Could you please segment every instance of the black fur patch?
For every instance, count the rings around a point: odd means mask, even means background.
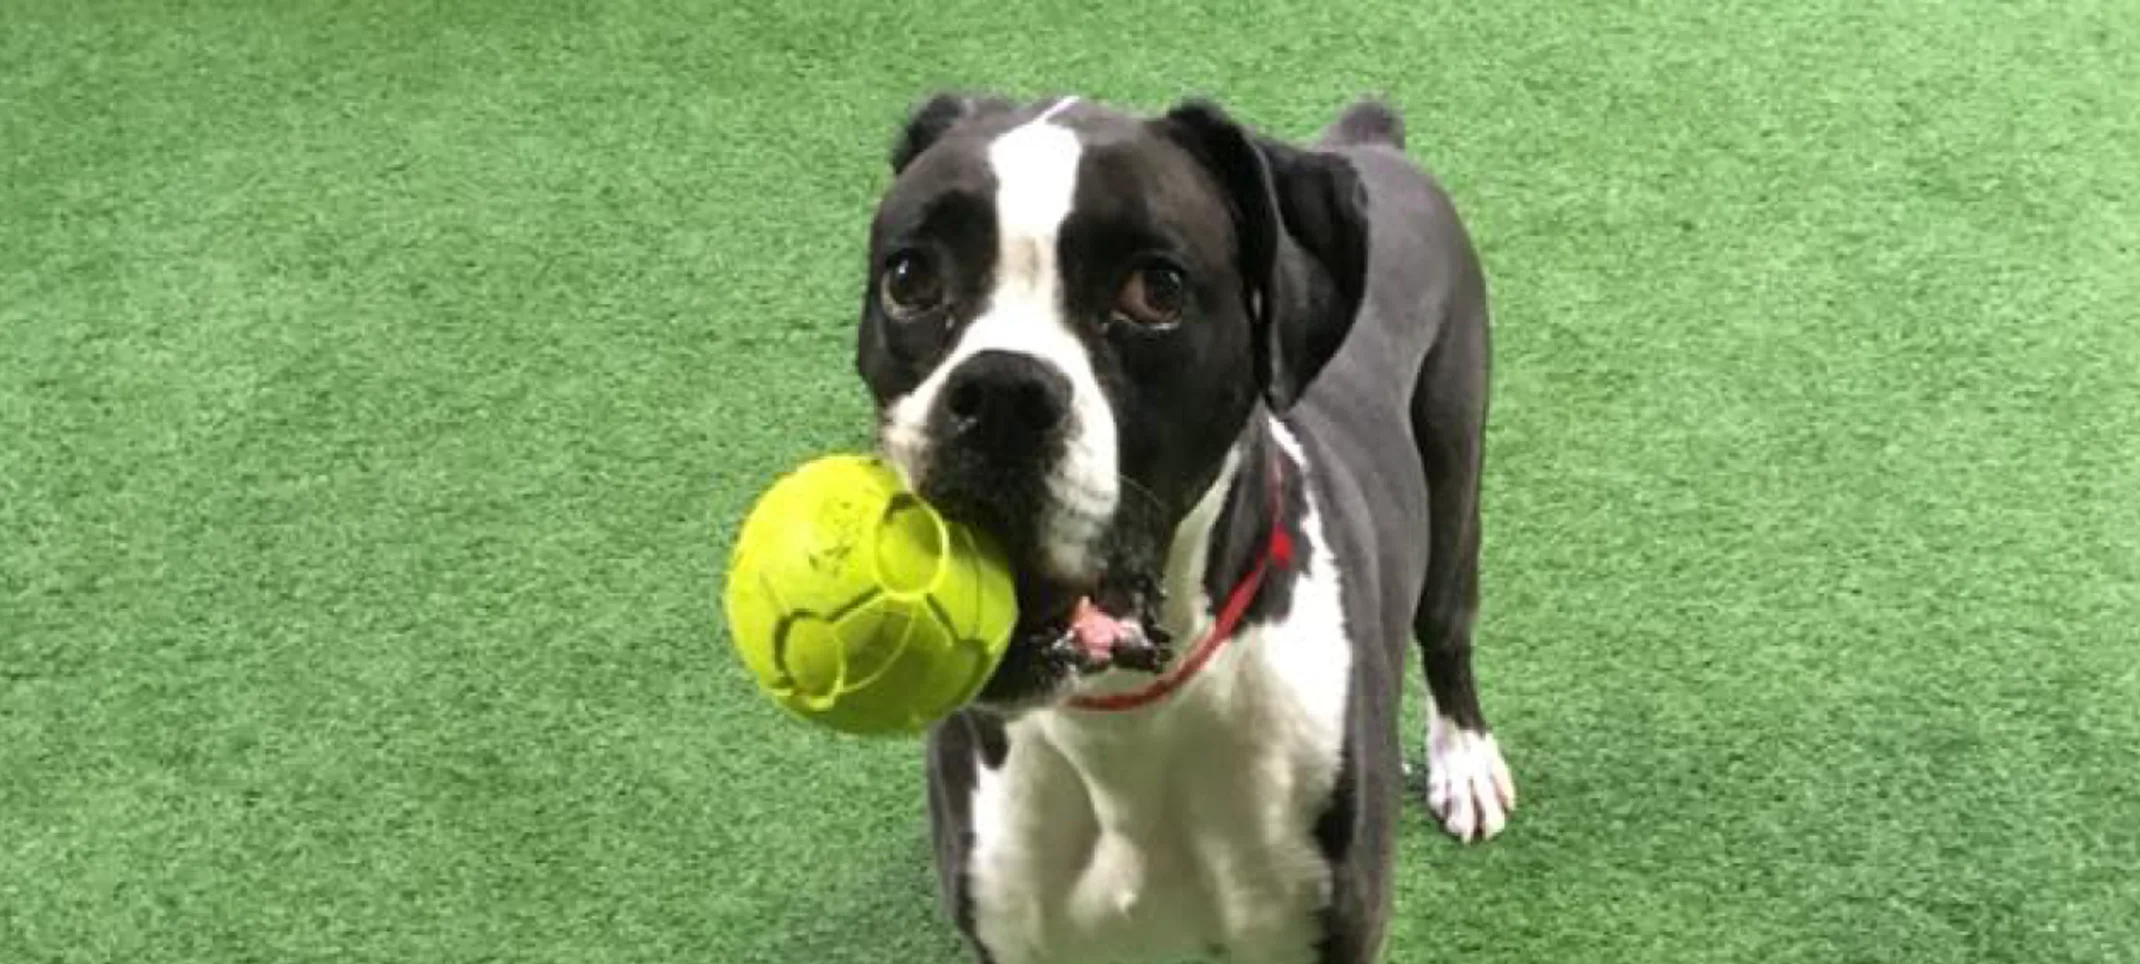
[[[1256,432],[1244,449],[1243,460],[1215,522],[1203,586],[1213,608],[1219,608],[1269,550],[1271,544],[1273,464],[1279,465],[1277,502],[1279,517],[1291,546],[1291,558],[1283,563],[1274,560],[1243,620],[1244,625],[1279,621],[1291,612],[1294,582],[1309,575],[1312,546],[1301,522],[1307,509],[1306,481],[1302,467],[1285,454],[1267,428]]]
[[[893,143],[888,160],[894,172],[901,172],[920,155],[960,122],[982,113],[1009,110],[1014,106],[1002,98],[966,96],[947,92],[936,94],[914,108]]]
[[[1239,266],[1255,328],[1255,373],[1271,408],[1282,413],[1298,399],[1349,333],[1364,295],[1368,241],[1365,190],[1350,162],[1337,155],[1299,149],[1278,140],[1253,134],[1207,101],[1188,101],[1167,114],[1175,138],[1203,161],[1229,196],[1239,239]]]

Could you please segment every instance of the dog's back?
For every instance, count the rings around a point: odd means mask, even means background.
[[[1312,149],[1334,152],[1349,161],[1366,196],[1369,248],[1366,290],[1348,338],[1290,416],[1324,467],[1330,498],[1372,504],[1377,510],[1351,516],[1359,531],[1335,533],[1357,540],[1358,558],[1384,561],[1375,623],[1392,645],[1400,647],[1411,627],[1431,558],[1431,529],[1459,524],[1456,518],[1443,518],[1438,496],[1476,487],[1477,440],[1486,413],[1488,324],[1484,281],[1473,246],[1448,196],[1434,179],[1404,153],[1405,125],[1398,113],[1380,101],[1364,101],[1351,107],[1313,142]],[[1456,515],[1467,515],[1466,506],[1451,506]]]

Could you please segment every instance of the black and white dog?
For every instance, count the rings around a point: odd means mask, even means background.
[[[1002,538],[1019,569],[1020,635],[978,704],[930,734],[927,779],[945,905],[981,961],[999,964],[1216,960],[1246,964],[1376,961],[1385,937],[1403,772],[1399,726],[1406,639],[1416,632],[1435,709],[1427,736],[1429,806],[1449,833],[1470,841],[1498,833],[1514,800],[1510,778],[1478,705],[1470,664],[1479,541],[1478,492],[1489,355],[1486,290],[1471,244],[1444,192],[1404,156],[1401,119],[1381,103],[1360,102],[1305,148],[1254,133],[1203,101],[1147,118],[1067,97],[1029,104],[942,95],[919,107],[894,143],[894,179],[874,221],[856,361],[878,407],[881,449],[926,499]]]

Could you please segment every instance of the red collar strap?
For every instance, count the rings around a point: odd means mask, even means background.
[[[1071,708],[1090,711],[1129,711],[1157,703],[1185,685],[1229,643],[1272,567],[1290,563],[1294,549],[1283,519],[1284,463],[1274,450],[1269,477],[1270,499],[1270,534],[1266,549],[1243,579],[1230,592],[1209,631],[1197,641],[1185,657],[1151,683],[1136,690],[1074,696],[1067,702]]]

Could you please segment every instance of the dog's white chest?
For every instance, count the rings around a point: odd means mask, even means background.
[[[969,869],[975,928],[1000,964],[1130,964],[1206,959],[1242,964],[1296,964],[1312,960],[1330,873],[1313,835],[1338,768],[1350,665],[1336,581],[1326,577],[1298,582],[1287,620],[1241,634],[1198,678],[1158,708],[1128,715],[1056,710],[1021,719],[1010,728],[1010,753],[999,769],[980,773],[973,799],[974,840]],[[1330,574],[1328,562],[1310,570]]]

